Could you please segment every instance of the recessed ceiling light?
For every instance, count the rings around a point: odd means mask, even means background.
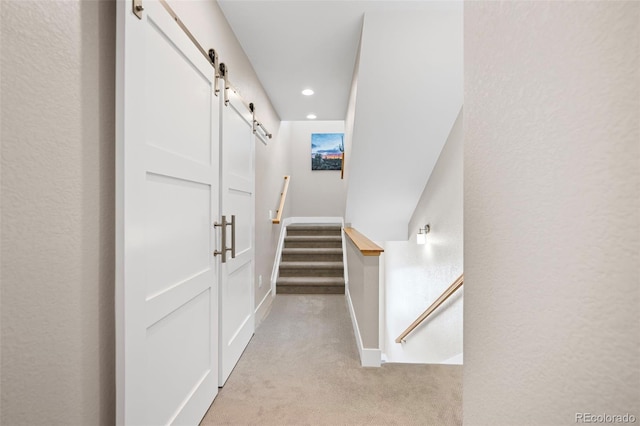
[[[304,89],[302,92],[302,94],[306,96],[310,96],[314,94],[314,91],[311,89]]]
[[[315,119],[318,117],[314,114],[309,114],[308,116],[307,114],[307,119]]]

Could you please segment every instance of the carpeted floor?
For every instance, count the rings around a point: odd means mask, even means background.
[[[268,316],[259,328],[233,372],[202,421],[202,425],[333,425],[459,425],[462,421],[462,366],[435,365],[387,364],[380,368],[361,368],[359,358],[344,295],[278,295]]]

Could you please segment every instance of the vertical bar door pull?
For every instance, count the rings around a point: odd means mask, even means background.
[[[222,216],[221,223],[214,222],[214,227],[221,227],[221,250],[214,250],[214,256],[221,255],[221,262],[226,264],[226,254],[227,250],[226,245],[226,227],[228,224],[226,220],[226,216]]]
[[[235,254],[236,252],[235,248],[236,234],[236,216],[232,214],[231,218],[231,222],[227,222],[226,216],[222,216],[221,223],[215,222],[213,226],[221,228],[221,250],[214,250],[214,256],[221,255],[221,262],[226,264],[227,258],[227,252],[231,250],[231,258],[235,258]],[[227,235],[227,226],[231,226],[231,246],[232,247],[228,248],[226,243]]]
[[[231,253],[231,257],[234,258],[236,257],[236,216],[232,214],[231,219],[232,217],[231,224],[232,238]]]

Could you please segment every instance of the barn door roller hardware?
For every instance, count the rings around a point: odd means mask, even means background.
[[[144,11],[144,7],[142,5],[142,0],[133,0],[132,5],[133,12],[136,17],[138,17],[138,19],[142,19],[142,12]]]
[[[213,66],[215,74],[214,83],[214,92],[217,97],[220,91],[219,85],[219,81],[218,81],[220,77],[219,65],[218,63],[219,61],[217,53],[214,49],[209,49],[208,54],[210,61]]]
[[[224,95],[224,102],[225,106],[228,106],[229,102],[228,91],[230,87],[230,85],[228,75],[228,70],[225,64],[226,63],[220,63],[219,68],[221,77],[225,80]]]
[[[253,117],[252,122],[252,128],[253,134],[255,134],[266,144],[265,136],[268,140],[272,138],[272,134],[265,128],[263,124],[256,119],[255,107],[253,103],[249,103],[249,107]]]

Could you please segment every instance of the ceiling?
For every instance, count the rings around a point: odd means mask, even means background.
[[[392,9],[418,9],[433,8],[438,2],[413,0],[409,1],[315,0],[217,0],[220,6],[249,59],[281,119],[286,121],[305,120],[308,114],[315,114],[318,120],[344,120],[346,112],[356,56],[365,12]],[[306,97],[300,93],[305,88],[312,88],[316,94]]]
[[[345,120],[345,132],[351,135],[345,142],[345,150],[349,152],[345,173],[348,182],[345,213],[345,220],[376,241],[406,240],[414,230],[409,230],[409,222],[461,109],[463,100],[463,3],[459,0],[436,1],[288,0],[217,0],[282,121],[307,120],[307,114],[315,114],[318,120]],[[348,118],[347,109],[353,81],[354,95]],[[304,96],[301,92],[305,87],[315,90],[314,96]],[[357,55],[357,75],[353,80]]]

